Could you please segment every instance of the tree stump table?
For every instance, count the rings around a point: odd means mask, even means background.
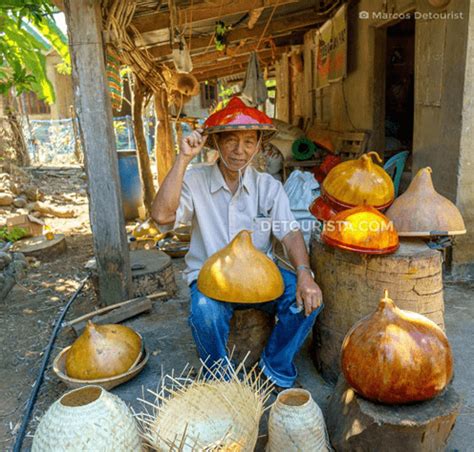
[[[372,403],[357,395],[341,375],[329,403],[326,419],[328,431],[332,445],[337,452],[353,451],[364,452],[382,451],[399,452],[436,452],[445,450],[449,436],[461,408],[461,401],[459,396],[451,385],[437,397],[428,401],[407,405],[388,405]]]
[[[64,234],[54,234],[54,238],[51,240],[46,239],[45,235],[38,236],[31,238],[26,238],[19,241],[14,244],[13,249],[15,251],[21,252],[25,257],[33,257],[45,261],[54,259],[65,252],[67,248],[66,239]]]
[[[314,233],[311,242],[311,265],[323,295],[324,308],[318,318],[313,331],[313,342],[312,353],[316,366],[325,380],[335,383],[340,372],[340,350],[345,335],[355,322],[375,311],[386,288],[399,308],[423,314],[444,329],[444,311],[441,252],[430,249],[421,239],[402,240],[396,253],[385,255],[369,255],[336,249],[325,244]]]
[[[161,251],[156,249],[148,250],[136,250],[130,251],[130,258],[132,270],[132,298],[150,295],[155,292],[163,290],[167,291],[170,298],[177,290],[177,287],[174,275],[171,259],[168,255]],[[93,259],[85,266],[91,270],[91,279],[96,293],[98,293],[98,278],[96,268],[95,259]]]
[[[275,317],[265,312],[255,309],[247,309],[243,310],[235,310],[230,325],[230,333],[228,341],[228,349],[236,363],[240,363],[250,351],[250,353],[245,362],[246,368],[249,368],[259,361],[260,356],[268,340],[275,322]]]

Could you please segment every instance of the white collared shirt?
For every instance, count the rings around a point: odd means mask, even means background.
[[[264,253],[271,255],[271,234],[281,241],[287,233],[298,228],[298,224],[290,209],[289,201],[282,184],[267,173],[261,173],[251,167],[247,167],[244,172],[241,185],[233,196],[218,166],[215,162],[211,165],[205,164],[195,165],[187,170],[184,177],[179,207],[176,213],[175,227],[182,224],[191,224],[192,230],[190,249],[185,258],[187,267],[185,273],[188,284],[197,279],[201,267],[210,256],[224,247],[242,230],[251,230],[253,244]]]

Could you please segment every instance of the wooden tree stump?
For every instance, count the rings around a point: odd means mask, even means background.
[[[272,331],[275,321],[275,317],[265,312],[255,309],[247,309],[245,310],[236,310],[230,324],[230,333],[228,343],[228,347],[229,351],[233,352],[233,359],[240,363],[250,350],[249,355],[245,362],[247,368],[250,367],[258,361]]]
[[[316,281],[321,288],[325,307],[318,317],[313,333],[313,356],[316,365],[325,380],[335,383],[340,372],[340,350],[345,335],[355,322],[375,311],[386,288],[390,296],[399,308],[417,312],[426,316],[444,329],[444,311],[441,252],[431,249],[421,240],[402,240],[399,249],[396,253],[382,256],[361,254],[337,249],[322,243],[318,236],[313,235],[311,246],[311,264],[316,276]]]
[[[337,452],[352,451],[365,452],[381,451],[400,452],[436,452],[445,450],[449,436],[454,426],[461,407],[461,400],[451,384],[444,392],[434,399],[425,402],[407,405],[386,405],[369,402],[356,394],[341,374],[330,401],[326,417],[326,421],[331,443]]]
[[[148,250],[135,250],[130,252],[130,257],[132,269],[132,297],[140,297],[153,294],[155,292],[163,290],[167,291],[170,297],[176,292],[177,288],[172,265],[170,257],[160,250],[154,249]],[[93,286],[97,294],[99,289],[98,285],[97,272],[95,268],[95,262],[86,265],[91,269]],[[117,303],[122,300],[116,300]]]
[[[54,234],[54,238],[51,240],[47,240],[44,235],[31,238],[22,239],[15,244],[13,248],[16,251],[20,252],[27,257],[34,257],[43,261],[51,260],[64,253],[67,248],[66,239],[64,234]]]

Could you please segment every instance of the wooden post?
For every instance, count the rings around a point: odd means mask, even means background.
[[[154,94],[154,102],[157,121],[155,137],[155,151],[158,174],[158,181],[160,186],[172,166],[175,158],[175,153],[173,147],[173,142],[168,109],[168,97],[166,92],[164,89]]]
[[[71,54],[76,112],[78,119],[88,181],[88,189],[91,226],[98,273],[101,304],[109,305],[130,298],[131,288],[131,268],[122,207],[115,139],[112,120],[112,111],[107,86],[102,35],[102,20],[99,0],[65,0],[65,10],[68,27],[69,43]]]
[[[151,207],[155,194],[153,179],[144,131],[142,118],[144,98],[146,93],[146,88],[137,76],[135,80],[133,96],[133,108],[132,112],[133,120],[133,127],[137,152],[140,177],[143,189],[145,209],[148,217],[150,215]]]

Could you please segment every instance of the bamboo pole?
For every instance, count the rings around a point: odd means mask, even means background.
[[[172,136],[170,119],[168,109],[168,96],[165,90],[161,89],[154,93],[154,104],[157,121],[155,137],[155,151],[158,174],[158,183],[161,184],[171,168],[175,159],[175,155]]]
[[[148,153],[146,140],[144,132],[142,115],[144,100],[147,88],[140,80],[138,77],[135,77],[135,81],[134,85],[132,110],[133,124],[139,169],[140,178],[142,184],[144,204],[147,216],[150,216],[151,207],[155,194],[155,190],[153,181],[153,177],[150,166],[150,161]]]

